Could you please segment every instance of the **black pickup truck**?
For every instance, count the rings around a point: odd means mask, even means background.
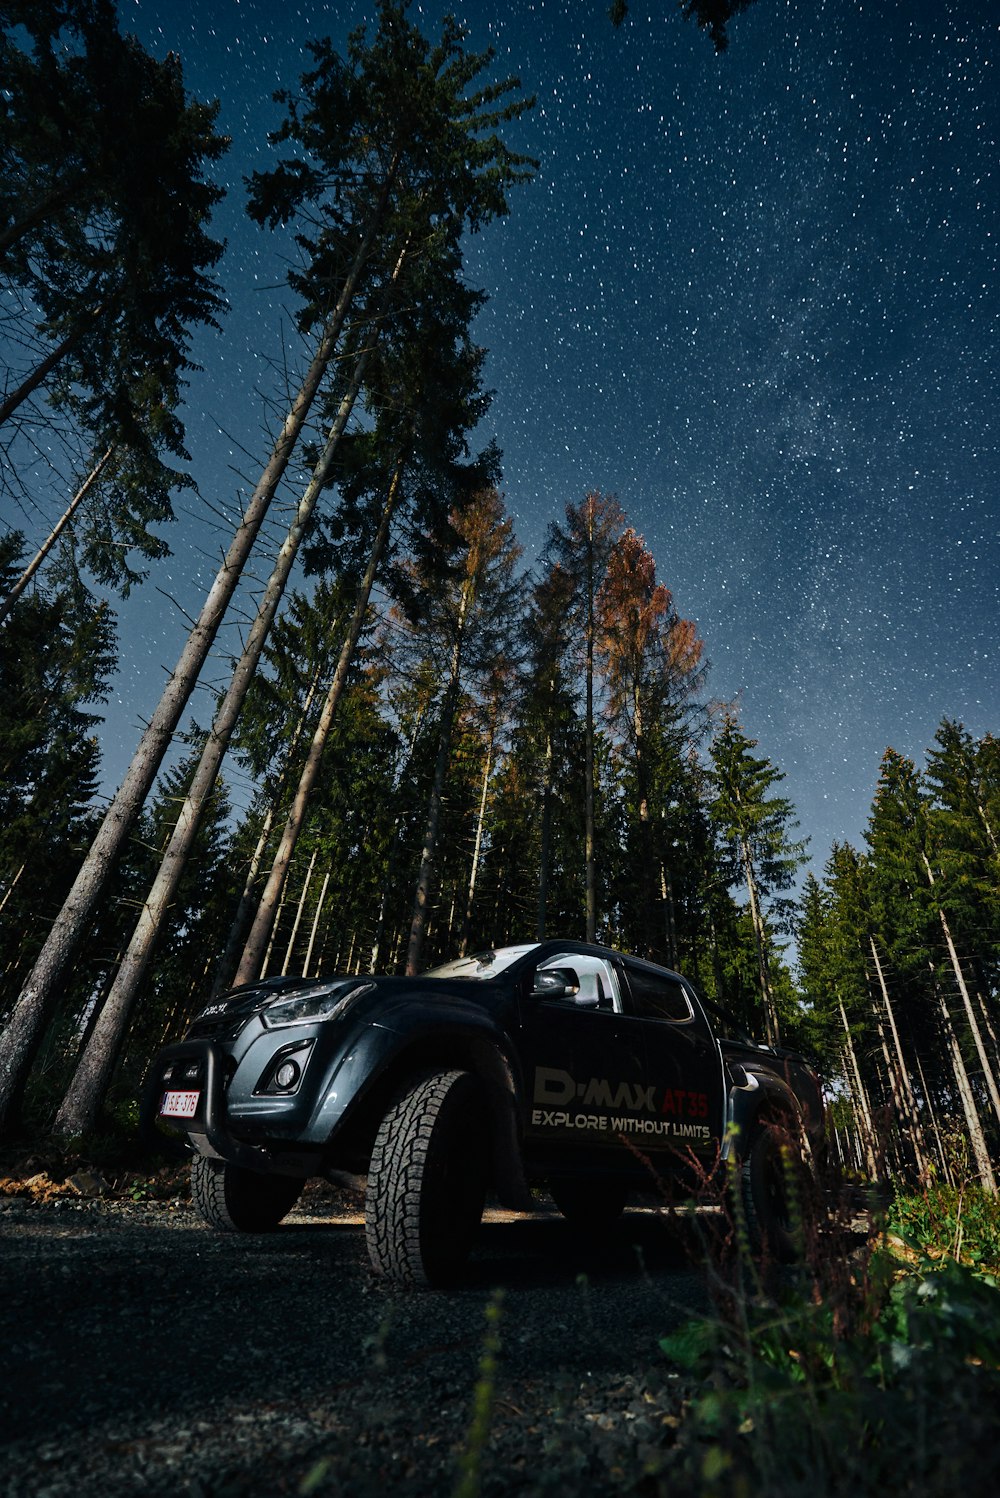
[[[264,980],[230,992],[200,1012],[183,1041],[160,1052],[147,1083],[148,1106],[165,1124],[184,1131],[193,1150],[193,1196],[201,1215],[218,1230],[263,1231],[275,1227],[295,1203],[307,1177],[336,1171],[367,1174],[366,1233],[374,1270],[400,1284],[439,1284],[454,1276],[468,1253],[490,1189],[505,1207],[533,1210],[532,1186],[544,1185],[565,1216],[593,1225],[619,1215],[630,1193],[711,1176],[736,1152],[750,1237],[780,1259],[794,1256],[795,1240],[780,1141],[791,1134],[809,1158],[823,1149],[823,1107],[818,1079],[798,1054],[717,1037],[705,1005],[683,976],[613,950],[577,942],[552,940],[466,956],[413,978],[352,976]]]

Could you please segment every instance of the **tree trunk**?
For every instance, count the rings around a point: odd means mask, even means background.
[[[65,206],[84,189],[87,180],[85,175],[81,175],[50,190],[23,212],[20,218],[5,226],[0,233],[0,256],[5,256],[7,252],[36,225],[43,222],[55,210]]]
[[[255,848],[248,865],[247,872],[237,908],[230,927],[224,952],[219,962],[209,997],[213,999],[226,989],[233,986],[233,974],[252,922],[256,884],[267,846],[277,813],[277,806],[286,782],[288,769],[300,743],[318,686],[323,663],[318,661],[311,678],[302,710],[295,727],[273,797],[265,813]]]
[[[82,340],[87,329],[82,321],[44,358],[19,386],[0,402],[0,425],[4,424],[33,393],[39,388],[67,354],[73,351]],[[100,304],[87,313],[88,320],[94,320],[106,309],[104,304]]]
[[[939,906],[938,913],[954,974],[962,999],[969,1027],[980,1063],[996,1117],[1000,1122],[1000,1093],[982,1038],[944,909]],[[934,888],[935,882],[930,862],[924,853],[923,860],[930,885]]]
[[[364,624],[373,584],[387,546],[402,479],[404,460],[399,461],[392,477],[378,529],[361,583],[349,626],[300,778],[278,849],[241,957],[235,980],[236,984],[250,982],[257,977],[274,922],[278,901],[319,773],[323,754]]]
[[[481,852],[489,779],[492,767],[496,730],[496,713],[491,717],[490,732],[484,766],[473,853],[467,891],[461,938],[458,951],[458,956],[465,956],[470,934],[478,869]]]
[[[178,884],[256,668],[305,530],[328,478],[334,453],[352,410],[371,349],[371,343],[357,357],[351,383],[343,399],[323,453],[304,494],[276,562],[228,690],[220,706],[159,869],[91,1041],[70,1084],[53,1126],[55,1133],[77,1136],[92,1126],[116,1062],[134,998]]]
[[[888,1052],[886,1057],[891,1075],[895,1077],[894,1093],[911,1141],[920,1182],[925,1185],[929,1179],[929,1164],[926,1145],[913,1091],[903,1054],[897,1027],[874,937],[869,933],[870,947],[878,979],[884,1010],[888,1019],[894,1047],[895,1063],[894,1068]]]
[[[467,610],[471,601],[472,580],[468,579],[463,588],[447,687],[444,694],[437,755],[408,940],[405,971],[407,976],[416,975],[419,970],[427,919],[430,889],[434,866],[441,806],[450,753],[452,731],[459,695],[463,637]]]
[[[997,1194],[997,1184],[967,1072],[943,992],[935,980],[934,985],[942,1020],[946,1042],[949,1051],[978,1172],[984,1189],[993,1194]]]
[[[19,998],[6,1031],[0,1061],[0,1136],[16,1116],[34,1052],[56,998],[59,979],[74,953],[120,851],[133,828],[222,621],[335,350],[362,271],[387,205],[391,181],[390,174],[312,361],[287,414],[271,454],[199,616],[123,780]]]
[[[596,941],[596,881],[595,826],[594,661],[594,614],[595,596],[593,526],[592,506],[588,513],[589,537],[587,565],[586,667],[585,724],[585,902],[586,940],[592,943]]]
[[[838,997],[838,1006],[846,1037],[845,1053],[849,1059],[852,1087],[857,1103],[857,1110],[860,1116],[862,1126],[860,1131],[864,1146],[865,1156],[871,1180],[877,1179],[879,1172],[875,1133],[869,1101],[858,1063],[851,1033],[842,1001]]]
[[[443,705],[435,770],[430,798],[407,947],[405,974],[413,977],[419,970],[428,912],[428,906],[435,859],[441,806],[450,755],[451,738],[458,697],[458,663],[455,659]]]
[[[22,594],[72,518],[90,488],[100,475],[112,456],[114,446],[109,446],[76,493],[58,521],[9,592],[0,602],[0,622],[6,617]]]
[[[780,1045],[780,1031],[770,978],[766,931],[760,905],[760,901],[751,851],[745,838],[740,837],[739,843],[748,895],[752,926],[754,933],[758,959],[758,974],[764,1008],[767,1043],[774,1046]]]
[[[937,1157],[940,1168],[948,1184],[954,1186],[954,1180],[950,1165],[945,1151],[936,1113],[919,1054],[915,1058],[923,1094],[930,1117],[935,1140]]]
[[[281,976],[287,976],[306,901],[311,883],[319,848],[314,848],[311,856],[298,902],[292,928],[286,949],[281,971]]]
[[[547,726],[542,791],[539,873],[536,921],[536,938],[539,942],[545,939],[548,890],[551,853],[553,751],[551,725]]]
[[[332,870],[328,868],[325,875],[311,925],[310,934],[303,969],[303,975],[308,977],[313,954],[317,931],[321,915],[325,902],[331,877]]]

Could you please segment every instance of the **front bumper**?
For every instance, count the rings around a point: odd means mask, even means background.
[[[191,1120],[164,1119],[167,1125],[186,1133],[191,1145],[198,1153],[261,1172],[270,1172],[293,1164],[289,1156],[235,1137],[230,1128],[226,1105],[227,1055],[216,1042],[203,1040],[182,1042],[165,1048],[159,1053],[144,1086],[141,1108],[141,1122],[144,1135],[148,1137],[159,1112],[167,1086],[163,1073],[175,1062],[197,1067],[198,1106]]]

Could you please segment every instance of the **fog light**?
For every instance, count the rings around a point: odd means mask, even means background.
[[[297,1082],[300,1075],[300,1069],[297,1063],[287,1059],[278,1068],[275,1073],[275,1082],[278,1087],[284,1089],[291,1089]]]

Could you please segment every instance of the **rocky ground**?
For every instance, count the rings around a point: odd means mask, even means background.
[[[683,1409],[684,1382],[659,1351],[658,1339],[679,1323],[710,1308],[696,1234],[650,1211],[634,1211],[600,1244],[577,1235],[551,1210],[534,1217],[489,1212],[467,1278],[456,1290],[405,1294],[386,1289],[369,1274],[358,1190],[312,1187],[278,1232],[259,1236],[219,1236],[193,1213],[180,1175],[110,1180],[83,1168],[56,1184],[42,1171],[1,1181],[0,1218],[3,1288],[0,1312],[6,1382],[0,1398],[0,1493],[11,1498],[148,1494],[174,1498],[241,1498],[253,1494],[451,1494],[470,1463],[483,1494],[587,1492],[593,1498],[634,1489],[670,1446]],[[492,1415],[480,1459],[469,1453],[488,1309],[502,1293]]]

